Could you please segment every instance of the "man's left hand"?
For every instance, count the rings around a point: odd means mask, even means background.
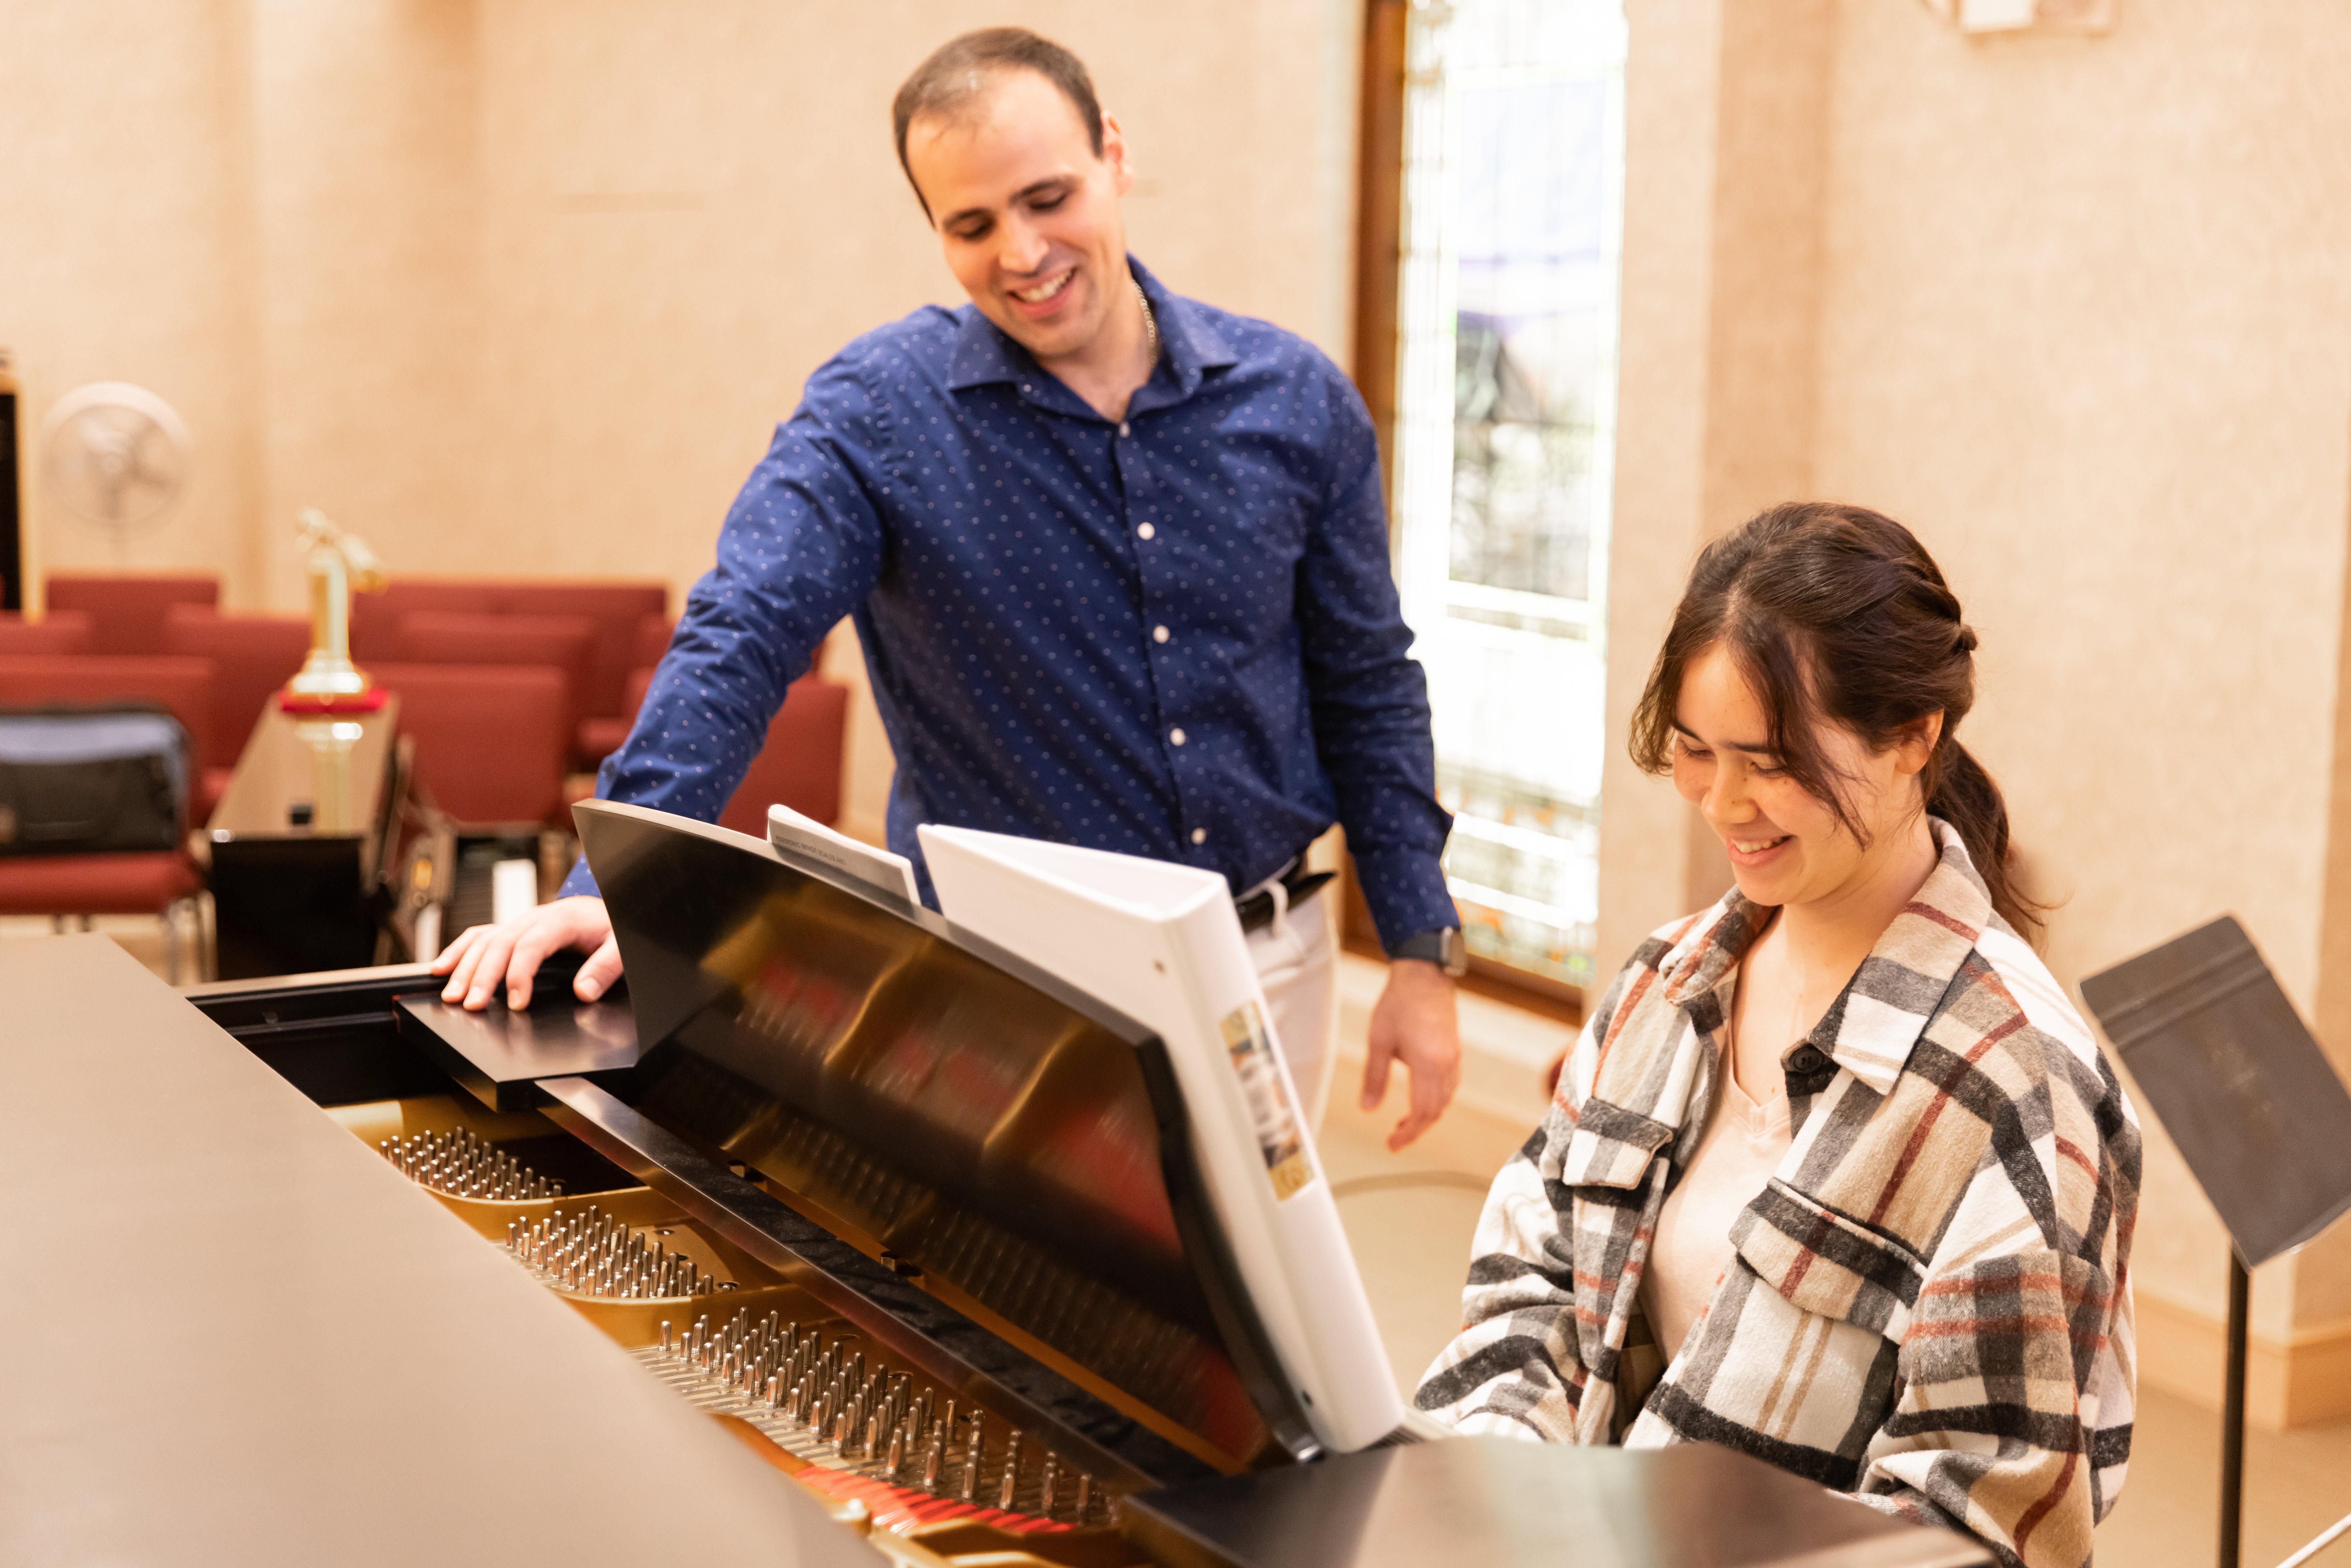
[[[1389,1134],[1386,1147],[1395,1153],[1412,1143],[1441,1116],[1458,1088],[1460,1072],[1460,1045],[1453,982],[1437,965],[1422,959],[1402,958],[1391,962],[1389,977],[1370,1020],[1361,1106],[1366,1112],[1376,1110],[1385,1093],[1392,1064],[1401,1062],[1409,1071],[1409,1112]]]

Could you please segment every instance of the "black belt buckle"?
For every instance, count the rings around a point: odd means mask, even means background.
[[[1335,873],[1328,872],[1307,873],[1301,858],[1284,870],[1280,880],[1287,894],[1288,908],[1294,910],[1334,879]],[[1262,929],[1273,922],[1275,904],[1271,890],[1263,889],[1235,903],[1243,933]]]

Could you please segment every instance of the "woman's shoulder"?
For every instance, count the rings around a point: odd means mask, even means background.
[[[2058,1076],[2073,1081],[2086,1101],[2117,1101],[2125,1116],[2134,1119],[2115,1074],[2104,1061],[2096,1038],[2061,984],[2036,951],[2005,922],[1995,916],[1977,936],[1965,997],[1955,996],[1949,1005],[1971,1013],[1970,1025],[2001,1035],[1990,1048],[2039,1082]],[[1986,1014],[2010,1015],[1997,1024]]]

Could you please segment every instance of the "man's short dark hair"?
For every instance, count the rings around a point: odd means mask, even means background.
[[[1077,110],[1096,157],[1103,151],[1103,120],[1090,75],[1081,61],[1066,48],[1028,29],[1006,26],[980,29],[959,36],[935,51],[904,81],[893,100],[894,139],[898,160],[927,215],[929,207],[911,172],[906,152],[909,126],[916,116],[932,115],[951,118],[967,111],[972,100],[1005,73],[1019,70],[1034,71],[1056,87]]]

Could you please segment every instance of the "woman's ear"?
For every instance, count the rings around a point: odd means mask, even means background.
[[[1896,768],[1901,775],[1914,777],[1923,770],[1939,741],[1945,716],[1942,710],[1936,710],[1903,727],[1895,746]]]

